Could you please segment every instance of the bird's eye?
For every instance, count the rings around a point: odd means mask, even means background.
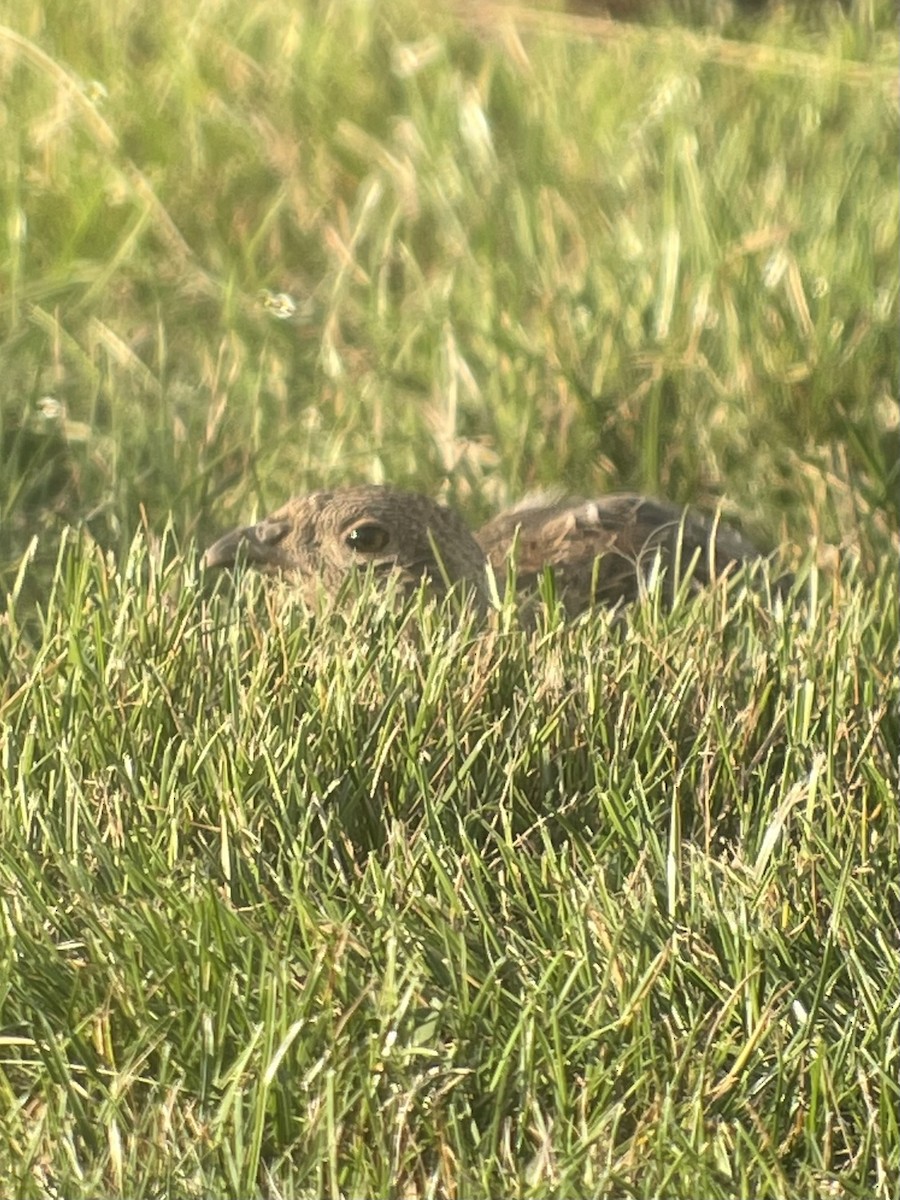
[[[345,535],[345,542],[348,547],[356,552],[363,554],[370,554],[385,549],[390,539],[389,531],[379,524],[368,522],[364,522],[350,529]]]

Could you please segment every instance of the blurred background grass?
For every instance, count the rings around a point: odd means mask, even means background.
[[[226,0],[80,6],[30,2],[9,5],[0,41],[0,195],[0,584],[8,584],[29,538],[40,535],[38,563],[53,563],[61,527],[77,521],[103,546],[122,553],[141,521],[201,538],[305,489],[344,481],[385,480],[446,496],[476,522],[530,488],[559,484],[576,493],[636,488],[722,511],[767,545],[781,541],[801,554],[813,538],[825,562],[849,550],[869,567],[896,543],[898,215],[895,4],[868,0],[850,6],[657,4],[652,25],[495,5],[453,9],[399,1],[245,5]]]

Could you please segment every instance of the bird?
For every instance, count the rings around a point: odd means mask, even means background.
[[[625,493],[589,499],[541,494],[530,497],[492,518],[474,534],[495,573],[505,571],[511,560],[515,565],[518,594],[537,594],[539,580],[547,568],[552,568],[557,594],[568,616],[575,616],[595,605],[614,606],[636,601],[645,591],[657,561],[665,568],[664,599],[671,606],[681,578],[688,574],[688,590],[692,595],[739,564],[764,557],[753,543],[732,527],[667,501]]]
[[[420,494],[378,485],[357,485],[317,491],[295,497],[258,523],[236,528],[211,545],[202,559],[205,569],[233,567],[239,561],[268,573],[281,573],[296,582],[310,601],[320,592],[333,600],[352,576],[369,575],[380,581],[394,580],[404,596],[415,590],[423,579],[434,596],[444,596],[455,585],[474,594],[480,606],[487,600],[486,557],[457,512]]]

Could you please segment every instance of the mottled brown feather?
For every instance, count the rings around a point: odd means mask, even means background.
[[[503,512],[477,531],[475,536],[497,573],[504,571],[511,555],[515,559],[519,592],[533,592],[545,567],[553,568],[558,595],[571,616],[595,604],[611,605],[633,601],[639,596],[658,559],[666,573],[665,596],[671,602],[681,576],[692,564],[691,591],[707,583],[736,564],[761,557],[756,547],[734,529],[670,503],[622,493],[593,500],[535,497]]]

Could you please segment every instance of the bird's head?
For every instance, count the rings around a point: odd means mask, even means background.
[[[378,578],[395,577],[402,586],[415,587],[424,577],[439,595],[454,584],[466,581],[483,595],[485,587],[485,556],[460,518],[451,510],[417,494],[372,485],[341,488],[295,497],[267,518],[224,535],[207,550],[203,561],[206,568],[234,566],[238,561],[268,572],[280,572],[297,579],[303,585],[334,596],[351,574],[366,573]]]

